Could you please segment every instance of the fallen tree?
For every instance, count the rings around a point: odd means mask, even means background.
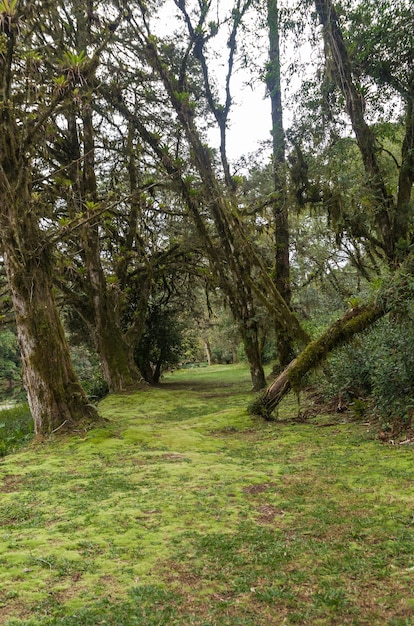
[[[350,309],[341,318],[337,320],[319,337],[307,345],[304,349],[284,370],[274,381],[256,400],[250,407],[250,413],[268,419],[272,419],[272,414],[284,396],[291,390],[299,390],[302,386],[305,375],[318,367],[331,352],[343,345],[350,342],[355,335],[369,328],[377,321],[392,311],[401,310],[405,303],[414,297],[414,259],[411,255],[380,291],[375,301]]]

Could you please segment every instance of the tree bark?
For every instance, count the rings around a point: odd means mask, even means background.
[[[253,391],[259,391],[266,387],[266,381],[262,363],[261,351],[260,350],[259,331],[257,322],[252,318],[248,318],[243,324],[239,322],[239,329],[246,355],[249,365]]]
[[[89,301],[86,305],[87,313],[79,311],[89,326],[102,367],[104,377],[111,391],[120,392],[132,388],[138,384],[140,376],[133,357],[134,346],[126,341],[121,325],[121,317],[120,305],[114,292],[110,290],[102,265],[101,256],[99,226],[88,221],[81,227],[80,232],[83,248],[82,252],[87,280],[83,285]],[[95,133],[92,108],[94,73],[90,73],[84,81],[80,114],[82,121],[82,142],[79,138],[75,114],[68,118],[68,131],[71,144],[77,153],[77,158],[71,161],[68,168],[72,175],[73,182],[79,192],[77,200],[86,215],[93,212],[98,204],[97,184],[95,170]],[[85,11],[84,0],[75,0],[74,7],[77,29],[76,36],[79,52],[86,50],[91,43],[91,35],[89,13]],[[80,172],[77,163],[83,163]]]
[[[208,366],[210,366],[213,364],[213,360],[211,346],[209,341],[208,338],[204,338],[203,341],[204,346],[206,354]]]
[[[402,160],[399,172],[398,191],[396,212],[395,225],[395,235],[396,241],[406,240],[408,228],[410,212],[410,203],[414,179],[414,71],[411,76],[407,91],[406,113],[405,120],[405,133],[402,148]]]

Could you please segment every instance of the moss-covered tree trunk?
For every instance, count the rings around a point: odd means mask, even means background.
[[[330,352],[349,341],[356,334],[368,328],[385,314],[386,310],[382,305],[373,304],[354,308],[349,311],[316,340],[309,343],[297,358],[292,361],[251,407],[251,413],[269,419],[281,400],[293,388],[298,390],[305,375],[320,365]]]
[[[42,245],[41,236],[36,223],[32,218],[28,209],[25,213],[20,205],[22,196],[15,203],[5,200],[7,211],[2,211],[2,246],[5,265],[15,314],[18,338],[22,359],[24,381],[36,434],[45,434],[57,431],[73,431],[87,424],[98,420],[96,409],[89,403],[72,367],[69,351],[60,318],[54,301],[51,277],[51,261],[46,247]],[[25,207],[29,209],[30,203]]]
[[[266,381],[262,363],[262,358],[260,349],[259,332],[258,325],[254,319],[249,319],[243,324],[239,324],[239,329],[247,359],[249,364],[251,379],[254,391],[261,391],[266,385]]]
[[[54,299],[52,282],[53,259],[49,246],[47,230],[50,207],[46,207],[41,193],[32,191],[33,158],[36,153],[37,143],[41,143],[46,121],[50,118],[63,95],[57,95],[45,105],[46,89],[40,99],[36,98],[35,83],[29,75],[29,66],[21,62],[32,45],[22,37],[26,27],[31,34],[37,30],[34,24],[27,25],[27,20],[34,14],[26,14],[26,3],[3,3],[4,9],[0,22],[1,40],[4,48],[0,57],[0,245],[14,309],[23,367],[23,375],[35,429],[38,434],[76,430],[86,423],[97,421],[98,415],[94,407],[90,405],[72,367],[69,350]],[[20,43],[24,40],[23,49],[19,49]]]
[[[79,229],[79,238],[81,242],[82,272],[77,278],[75,289],[84,295],[80,298],[76,296],[69,299],[87,325],[97,353],[100,359],[104,377],[111,391],[118,392],[129,389],[138,383],[140,376],[133,357],[135,343],[133,337],[126,338],[121,325],[121,290],[109,284],[102,265],[100,235],[100,227],[93,215],[99,206],[95,170],[95,146],[92,113],[89,101],[84,107],[82,143],[74,109],[67,116],[67,129],[68,143],[72,149],[68,155],[67,171],[75,191],[73,204],[69,203],[70,217],[75,218],[79,208],[79,202],[85,216],[84,223]],[[79,163],[83,163],[83,167],[79,169]]]
[[[358,87],[354,78],[355,69],[342,32],[338,15],[331,0],[315,0],[315,7],[324,31],[326,51],[330,56],[335,70],[334,75],[338,88],[342,92],[346,105],[346,111],[350,119],[367,176],[367,186],[370,190],[375,206],[375,216],[378,232],[382,240],[383,246],[387,259],[393,263],[395,259],[397,238],[406,236],[407,218],[399,221],[400,232],[396,233],[395,228],[395,217],[396,207],[392,196],[388,191],[378,158],[378,149],[373,128],[365,121],[365,102],[362,90]]]
[[[120,299],[108,283],[103,267],[101,257],[99,226],[92,221],[85,224],[81,229],[81,237],[87,282],[85,289],[89,300],[87,305],[89,316],[85,317],[89,322],[96,349],[100,358],[104,376],[111,391],[120,392],[137,385],[140,378],[133,356],[134,346],[126,341],[121,324]],[[92,108],[93,88],[95,77],[94,72],[90,72],[84,79],[80,114],[82,121],[82,139],[80,140],[76,123],[69,119],[69,130],[71,134],[71,143],[75,146],[78,157],[71,168],[74,181],[78,188],[83,211],[93,216],[93,211],[99,206],[95,168],[95,132]],[[75,0],[74,11],[77,26],[76,39],[79,53],[84,52],[93,41],[91,26],[91,15],[85,9],[84,0]],[[77,161],[82,163],[81,172],[77,169]]]
[[[401,163],[399,174],[397,203],[395,221],[395,236],[396,240],[401,242],[407,239],[408,224],[410,217],[410,204],[414,179],[414,69],[413,69],[410,82],[407,87],[406,96],[405,133],[402,146]]]

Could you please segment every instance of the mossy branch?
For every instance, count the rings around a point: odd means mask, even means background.
[[[373,304],[357,307],[346,312],[344,316],[338,320],[317,339],[309,343],[299,356],[293,360],[268,388],[249,408],[251,414],[260,416],[270,420],[272,413],[286,394],[292,389],[299,389],[305,375],[321,364],[331,351],[350,341],[354,335],[366,329],[383,316],[387,311],[382,304]]]

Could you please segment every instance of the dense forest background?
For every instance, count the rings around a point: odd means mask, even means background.
[[[180,0],[123,2],[3,0],[0,4],[0,73],[1,81],[0,200],[1,296],[0,368],[3,399],[27,395],[36,433],[70,429],[99,419],[90,398],[159,382],[163,371],[179,364],[248,362],[254,391],[266,389],[265,365],[273,368],[272,383],[257,399],[253,410],[268,418],[286,392],[313,383],[323,400],[335,402],[332,407],[380,415],[384,430],[412,424],[414,375],[413,288],[414,68],[414,17],[408,0],[283,1],[269,0]],[[256,153],[229,160],[227,136],[236,97],[232,89],[235,75],[265,95],[269,103],[269,139]]]

